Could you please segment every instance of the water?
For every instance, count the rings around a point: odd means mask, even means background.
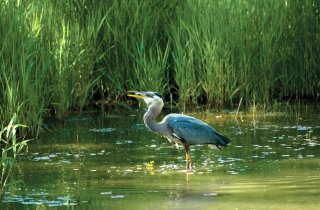
[[[319,111],[301,110],[287,110],[260,116],[248,114],[240,114],[235,120],[235,113],[198,112],[189,114],[202,119],[212,125],[219,131],[232,139],[232,144],[221,151],[203,146],[191,146],[191,153],[194,163],[193,170],[185,171],[184,148],[177,149],[166,140],[148,131],[142,123],[143,112],[113,113],[102,116],[93,114],[80,118],[72,117],[61,123],[51,123],[52,132],[46,130],[40,139],[30,144],[28,153],[22,155],[15,168],[12,183],[6,190],[0,209],[160,209],[319,209],[320,205],[320,136]]]

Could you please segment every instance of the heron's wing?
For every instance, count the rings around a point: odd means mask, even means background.
[[[220,134],[213,128],[209,125],[200,120],[189,116],[178,114],[169,114],[164,120],[168,127],[174,137],[178,138],[181,142],[189,144],[214,144],[218,146],[226,146],[230,141],[228,138]]]

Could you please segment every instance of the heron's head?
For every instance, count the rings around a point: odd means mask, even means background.
[[[129,91],[127,95],[130,97],[138,98],[139,99],[143,99],[149,108],[151,106],[162,108],[164,104],[162,98],[160,94],[156,92],[146,91]]]

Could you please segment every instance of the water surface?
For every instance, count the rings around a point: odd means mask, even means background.
[[[270,209],[319,209],[320,205],[320,136],[319,112],[305,107],[298,110],[283,110],[262,115],[245,114],[241,113],[235,119],[235,112],[189,112],[188,114],[200,118],[213,126],[232,140],[232,144],[221,151],[204,146],[191,146],[191,153],[194,163],[194,170],[185,170],[185,154],[183,148],[177,149],[166,140],[147,130],[142,122],[143,111],[135,111],[123,113],[89,114],[80,117],[70,117],[62,123],[51,123],[49,126],[53,131],[45,131],[39,140],[32,142],[27,153],[23,154],[16,166],[12,183],[6,190],[2,203],[2,209],[53,209],[57,208],[76,209]]]

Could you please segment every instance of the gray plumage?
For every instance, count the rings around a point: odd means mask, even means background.
[[[209,125],[200,120],[196,119],[196,118],[180,114],[169,114],[162,120],[166,122],[168,128],[171,132],[173,137],[178,138],[182,143],[186,143],[190,145],[199,144],[213,144],[220,148],[220,146],[226,146],[231,141],[226,137],[225,137],[220,134],[213,128]]]
[[[212,127],[206,123],[196,118],[181,114],[170,114],[163,118],[161,122],[157,123],[156,118],[160,113],[164,105],[163,101],[161,97],[158,93],[152,92],[148,92],[136,91],[134,92],[129,92],[128,96],[136,98],[140,98],[144,100],[148,107],[148,111],[144,114],[144,122],[147,127],[151,130],[165,137],[170,141],[179,144],[183,145],[186,151],[186,156],[187,168],[190,168],[192,164],[191,162],[191,158],[189,149],[189,145],[200,144],[215,144],[220,150],[220,146],[226,146],[231,142],[228,138],[220,134]]]

